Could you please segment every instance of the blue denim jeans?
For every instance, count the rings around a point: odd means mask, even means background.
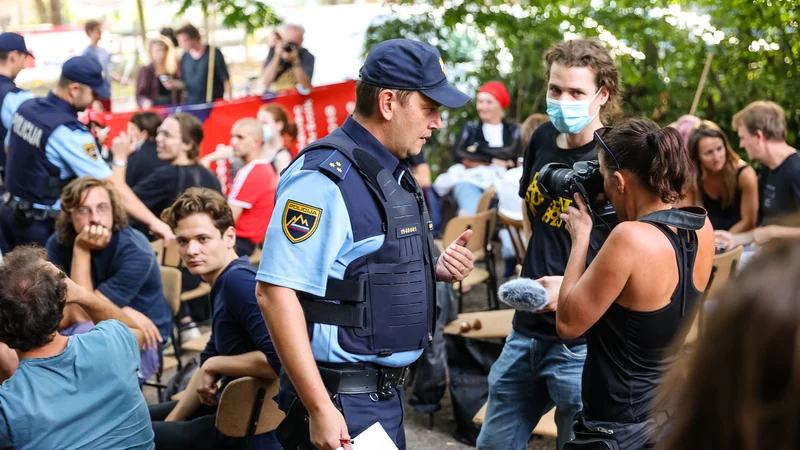
[[[484,190],[473,184],[465,182],[462,182],[457,184],[453,187],[452,194],[457,204],[459,212],[463,210],[469,215],[473,215],[476,214],[479,202]]]
[[[489,398],[484,423],[477,441],[477,449],[482,450],[524,450],[533,431],[542,416],[556,405],[555,419],[558,430],[558,449],[572,438],[572,425],[575,414],[582,409],[581,392],[581,379],[586,353],[586,345],[575,345],[567,347],[563,344],[528,338],[513,331],[506,340],[502,353],[491,369],[488,380],[489,386]]]

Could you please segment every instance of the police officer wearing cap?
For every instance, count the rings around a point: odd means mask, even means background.
[[[23,68],[26,57],[34,57],[27,48],[23,37],[15,33],[7,32],[0,34],[0,142],[7,146],[7,133],[13,115],[21,103],[33,97],[31,93],[17,87],[14,81],[16,77]],[[0,151],[0,197],[4,194],[5,190],[3,185],[6,156],[6,151]]]
[[[431,232],[432,225],[418,184],[411,174],[407,159],[418,154],[433,131],[442,127],[439,106],[461,107],[471,99],[447,83],[444,64],[436,48],[416,41],[397,39],[381,43],[372,48],[360,72],[354,114],[332,133],[303,150],[282,175],[278,188],[275,208],[264,245],[264,255],[259,266],[257,296],[271,336],[289,378],[282,377],[279,404],[288,414],[276,433],[285,448],[310,448],[308,442],[320,449],[352,448],[347,441],[378,421],[399,448],[405,449],[402,388],[409,367],[431,341],[435,314],[435,281],[456,282],[466,277],[473,268],[473,254],[463,246],[472,234],[468,229],[437,258]]]
[[[78,122],[77,113],[86,109],[97,95],[101,98],[109,97],[109,90],[104,87],[102,69],[94,57],[80,56],[65,61],[57,87],[45,97],[27,100],[20,105],[12,117],[8,133],[8,151],[6,163],[6,193],[4,203],[0,208],[0,229],[9,249],[28,243],[44,244],[53,231],[54,219],[59,213],[60,206],[58,201],[63,187],[75,177],[90,176],[109,180],[121,194],[125,208],[131,215],[147,224],[154,233],[167,239],[173,237],[170,228],[153,215],[124,182],[124,170],[118,168],[110,169],[100,157],[94,138],[86,126]]]

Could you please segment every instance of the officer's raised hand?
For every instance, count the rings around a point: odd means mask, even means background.
[[[464,279],[471,273],[474,263],[474,254],[468,249],[465,246],[472,234],[472,230],[466,230],[452,243],[446,248],[440,257],[437,262],[436,270],[437,280],[445,282],[452,283],[460,281]]]
[[[341,413],[330,401],[318,411],[309,411],[309,426],[311,443],[319,450],[334,450],[343,448],[345,450],[352,450],[350,444],[345,442],[351,440],[345,420]]]

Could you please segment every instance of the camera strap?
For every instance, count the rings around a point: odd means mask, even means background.
[[[656,222],[686,230],[699,230],[704,226],[707,215],[706,210],[700,207],[693,207],[675,208],[654,212],[639,218],[638,221]]]

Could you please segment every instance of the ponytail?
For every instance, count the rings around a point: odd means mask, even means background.
[[[620,169],[626,169],[636,175],[640,182],[658,196],[664,203],[672,204],[684,198],[689,184],[692,180],[694,169],[679,132],[672,128],[661,129],[653,122],[647,119],[631,119],[618,124],[603,136],[603,140],[614,153]],[[607,151],[601,146],[597,146],[600,152]],[[616,166],[608,168],[612,170],[617,170]]]

